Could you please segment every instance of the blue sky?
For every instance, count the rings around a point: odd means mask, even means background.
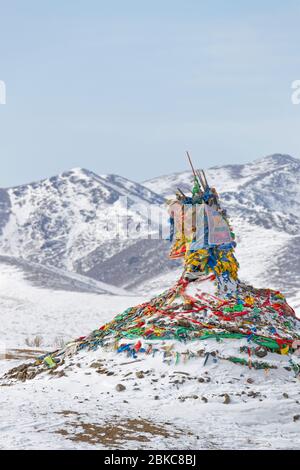
[[[300,107],[291,103],[291,83],[300,78],[300,32],[299,23],[300,1],[279,1],[185,0],[108,0],[52,0],[0,1],[0,79],[5,81],[7,89],[7,104],[0,107],[0,186],[4,187],[40,179],[74,167],[86,167],[98,173],[117,173],[138,181],[187,168],[184,151],[189,150],[198,166],[246,162],[276,152],[288,153],[300,158],[300,141],[299,137]]]

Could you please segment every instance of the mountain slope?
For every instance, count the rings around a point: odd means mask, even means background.
[[[237,252],[241,267],[241,276],[247,281],[260,286],[267,286],[280,289],[287,294],[294,297],[300,289],[299,242],[298,234],[300,227],[300,160],[287,155],[276,154],[244,165],[228,165],[210,168],[206,172],[209,183],[217,188],[223,205],[227,210],[236,234],[238,243]],[[188,194],[191,187],[192,177],[191,172],[185,172],[160,177],[144,182],[145,186],[167,197],[171,196],[179,187]]]
[[[0,270],[3,270],[6,266],[10,266],[16,272],[20,272],[26,282],[27,280],[31,285],[39,288],[65,291],[91,293],[97,294],[124,295],[130,296],[130,293],[114,285],[110,285],[73,272],[67,272],[50,266],[48,267],[37,263],[29,262],[23,259],[0,255]]]
[[[172,272],[181,263],[168,260],[169,242],[157,239],[159,216],[162,220],[164,229],[168,218],[164,204],[165,198],[174,194],[178,186],[189,195],[193,176],[190,171],[163,176],[147,181],[142,185],[116,175],[99,175],[84,169],[74,169],[55,177],[39,182],[14,188],[0,190],[0,253],[86,275],[97,280],[120,287],[133,288],[155,282],[155,277]],[[237,253],[241,266],[241,278],[256,285],[278,288],[293,296],[300,291],[300,271],[298,257],[300,218],[300,160],[287,155],[275,154],[245,165],[228,165],[207,169],[206,173],[210,184],[216,187],[220,195],[222,203],[227,210],[236,234],[238,243]],[[155,216],[154,224],[149,222],[149,204]]]
[[[133,232],[138,227],[137,236],[141,236],[148,228],[147,216],[141,211],[145,204],[163,204],[163,198],[137,183],[132,182],[121,177],[113,175],[109,175],[101,177],[87,170],[81,169],[75,169],[43,181],[4,190],[0,194],[0,213],[1,217],[0,232],[0,246],[1,252],[12,256],[24,258],[31,261],[70,270],[77,270],[77,264],[84,267],[84,258],[99,247],[103,247],[101,259],[111,256],[128,242],[126,235],[127,225],[131,224]],[[119,233],[119,242],[116,238]]]
[[[226,165],[205,170],[209,183],[216,187],[231,217],[239,216],[254,224],[277,229],[296,235],[300,226],[300,160],[287,155],[276,154],[244,165]],[[179,186],[185,192],[189,193],[192,182],[191,172],[184,172],[156,178],[143,183],[146,187],[166,197],[172,196]]]

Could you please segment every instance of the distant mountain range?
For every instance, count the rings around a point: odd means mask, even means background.
[[[116,175],[98,175],[86,169],[74,169],[42,181],[6,189],[0,189],[0,254],[68,271],[75,272],[118,287],[135,289],[179,266],[179,262],[170,261],[167,255],[170,247],[168,241],[146,238],[157,230],[156,222],[149,228],[149,215],[142,210],[147,205],[162,208],[166,197],[174,194],[178,187],[188,194],[191,188],[192,178],[191,171],[158,177],[140,184]],[[255,285],[279,288],[290,295],[295,295],[300,289],[299,249],[300,245],[300,161],[288,155],[275,154],[244,165],[228,165],[210,168],[206,172],[210,184],[217,188],[224,206],[227,210],[236,233],[238,244],[237,254],[241,265],[241,277]],[[129,227],[134,237],[125,238]],[[112,235],[117,227],[119,236]],[[128,207],[124,207],[126,196]]]

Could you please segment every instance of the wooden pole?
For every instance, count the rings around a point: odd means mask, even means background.
[[[197,170],[197,174],[198,178],[200,181],[203,191],[205,191],[206,187],[205,183],[202,177],[200,170]]]
[[[198,180],[198,178],[192,163],[190,156],[188,151],[186,151],[187,156],[191,167],[195,178]]]

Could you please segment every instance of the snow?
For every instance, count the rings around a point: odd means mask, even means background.
[[[291,371],[281,368],[267,372],[252,369],[220,360],[206,362],[201,358],[170,366],[159,355],[136,361],[108,350],[100,349],[81,353],[68,360],[61,376],[49,373],[39,375],[35,379],[0,388],[0,449],[137,449],[300,449],[300,406],[299,383]],[[47,275],[54,278],[65,277],[74,289],[68,290],[30,282],[23,269],[14,264],[0,263],[0,374],[32,357],[57,348],[63,343],[87,334],[130,306],[139,304],[168,288],[181,276],[181,268],[154,277],[138,286],[134,293],[96,281],[86,281],[80,274],[62,272],[58,267],[75,271],[77,264],[93,265],[93,251],[103,245],[102,258],[111,256],[123,247],[110,243],[108,254],[105,223],[113,218],[114,211],[125,214],[120,197],[130,196],[129,214],[137,224],[145,220],[139,208],[143,201],[160,204],[163,196],[173,195],[176,186],[187,192],[191,184],[191,172],[160,177],[140,185],[115,175],[98,176],[87,170],[77,168],[48,180],[8,190],[12,206],[9,219],[0,231],[2,253],[52,266]],[[299,160],[285,155],[273,155],[247,165],[234,165],[209,169],[206,173],[211,184],[217,186],[232,218],[238,244],[237,251],[241,279],[258,287],[280,288],[278,279],[288,290],[288,300],[300,316],[300,294],[296,264],[292,273],[285,269],[283,276],[279,258],[286,246],[293,250],[299,230]],[[268,360],[288,366],[288,357],[268,354]],[[217,347],[223,353],[233,353],[231,342],[226,340]],[[214,350],[216,342],[202,342],[201,347]],[[104,437],[110,425],[114,430],[111,440]],[[43,338],[38,346],[27,346],[39,337]],[[127,387],[122,391],[115,390],[118,383]],[[45,248],[49,240],[56,243],[55,247]],[[79,291],[79,284],[85,285],[86,291]],[[49,218],[44,226],[44,215]],[[39,264],[32,265],[38,272]],[[243,343],[234,343],[235,348]]]
[[[62,290],[52,290],[33,286],[24,280],[24,274],[13,266],[0,264],[0,300],[1,322],[2,326],[0,334],[0,342],[8,348],[26,348],[26,338],[33,339],[37,336],[43,336],[42,348],[55,348],[55,342],[57,338],[65,341],[69,341],[74,338],[86,334],[91,330],[104,323],[131,304],[139,303],[142,298],[128,294],[124,295],[124,290],[113,288],[115,295],[103,294],[89,294],[77,292],[69,292]],[[123,295],[116,295],[117,292],[123,292]]]
[[[1,387],[0,427],[1,431],[0,449],[135,449],[139,448],[168,449],[299,449],[300,421],[299,380],[294,378],[292,373],[283,370],[266,373],[227,363],[215,363],[210,359],[204,367],[204,359],[194,359],[171,367],[158,356],[135,362],[114,352],[99,349],[88,353],[83,352],[70,359],[61,378],[45,373],[30,381]],[[127,296],[59,291],[36,287],[26,281],[22,272],[11,266],[2,265],[0,273],[0,307],[2,319],[0,341],[9,351],[26,347],[25,340],[42,334],[44,342],[39,349],[53,349],[57,338],[68,340],[88,333],[131,305],[140,303],[162,287],[161,281],[143,296]],[[2,360],[0,362],[0,372],[4,372],[25,360]],[[109,441],[103,437],[108,426],[116,430],[116,436]],[[226,342],[217,348],[230,351],[230,342]],[[97,361],[101,361],[103,370],[91,367]],[[116,385],[121,383],[127,388],[123,391],[116,391]],[[214,349],[215,341],[207,342],[204,347]],[[229,396],[229,404],[224,403],[224,394]],[[142,379],[135,375],[141,371],[145,372]],[[276,361],[286,359],[274,354]]]
[[[28,449],[99,449],[103,448],[132,449],[142,448],[165,449],[299,449],[300,425],[296,418],[300,414],[299,393],[299,381],[290,377],[274,377],[261,371],[253,371],[234,365],[218,365],[211,363],[193,362],[173,368],[163,364],[160,358],[154,358],[145,363],[125,364],[126,360],[116,362],[114,353],[104,353],[98,350],[87,355],[78,355],[64,377],[43,376],[28,382],[1,388],[1,448]],[[85,425],[105,429],[108,425],[121,426],[130,433],[130,441],[127,437],[106,442],[99,430],[96,439],[86,431]],[[141,424],[147,422],[168,433],[164,438],[156,432],[146,433],[131,430],[131,420],[137,420]],[[89,365],[100,359],[105,361],[105,367],[115,375],[99,373]],[[127,388],[119,393],[115,386],[121,383]],[[143,378],[137,378],[136,373],[142,370],[145,374]],[[230,403],[224,404],[225,394],[229,396]],[[148,439],[144,442],[138,440],[141,435]],[[84,432],[85,440],[80,438]]]

